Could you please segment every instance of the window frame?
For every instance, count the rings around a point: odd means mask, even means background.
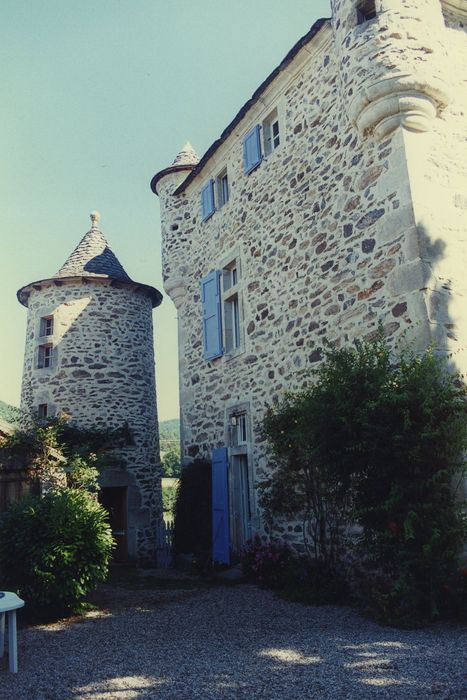
[[[360,2],[356,9],[357,22],[357,26],[363,25],[377,17],[378,13],[375,0],[365,0],[362,2]]]
[[[54,335],[54,319],[53,315],[48,315],[40,318],[40,334],[39,332],[40,337],[50,337]]]
[[[53,364],[53,349],[54,347],[52,343],[45,343],[38,346],[38,350],[37,369],[48,369],[52,368]]]
[[[222,266],[221,277],[222,332],[224,353],[227,357],[231,357],[243,351],[244,343],[244,333],[242,327],[243,317],[242,294],[241,282],[242,278],[239,254],[229,256],[228,261]]]
[[[264,156],[265,158],[269,157],[281,145],[282,141],[281,133],[282,133],[280,116],[278,108],[276,106],[262,121],[263,144]],[[277,124],[277,134],[274,134],[274,128]]]
[[[40,403],[42,404],[38,404],[38,409],[37,411],[38,419],[43,420],[48,418],[48,404],[46,403]]]
[[[228,170],[226,166],[216,177],[216,194],[217,210],[219,210],[223,207],[229,202],[230,198],[230,187],[229,185]]]

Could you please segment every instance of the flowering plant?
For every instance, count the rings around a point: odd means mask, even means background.
[[[245,576],[267,587],[276,588],[280,587],[285,583],[289,571],[295,559],[292,549],[284,542],[280,540],[265,542],[262,541],[258,534],[247,543],[242,552],[241,560]]]

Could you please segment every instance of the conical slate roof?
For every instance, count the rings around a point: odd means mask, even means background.
[[[178,154],[174,160],[171,166],[184,165],[195,165],[199,162],[199,158],[197,154],[190,143],[187,141]]]
[[[151,299],[154,308],[162,302],[162,295],[157,289],[151,286],[133,281],[126,272],[109,246],[103,234],[98,227],[100,216],[97,212],[91,212],[91,218],[92,224],[90,229],[84,236],[80,242],[57,273],[49,278],[33,282],[21,288],[17,293],[18,301],[28,307],[29,297],[33,290],[39,290],[45,285],[55,284],[62,285],[65,280],[69,281],[77,278],[88,279],[93,278],[103,280],[107,279],[129,285],[135,289],[144,291]]]
[[[191,171],[196,167],[199,162],[199,157],[189,142],[186,142],[179,152],[170,166],[163,169],[154,175],[151,181],[151,190],[157,195],[157,184],[162,178],[171,173],[175,173],[181,171]]]
[[[99,216],[96,211],[91,214],[92,227],[85,235],[60,269],[52,278],[57,278],[81,276],[104,276],[127,283],[132,281],[109,246],[103,234],[98,227]]]

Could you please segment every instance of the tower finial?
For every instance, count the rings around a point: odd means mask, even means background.
[[[98,223],[100,220],[100,213],[97,211],[92,211],[90,215],[90,217],[92,224],[91,228],[94,229],[98,227]]]

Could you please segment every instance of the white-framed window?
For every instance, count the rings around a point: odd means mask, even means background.
[[[41,369],[48,368],[52,367],[52,358],[53,348],[52,344],[44,344],[39,346],[38,351],[38,362],[37,367]]]
[[[40,419],[44,419],[48,417],[48,407],[47,403],[43,403],[38,405],[38,418]]]
[[[274,109],[266,118],[263,122],[263,136],[264,152],[267,157],[270,154],[279,146],[281,141],[280,132],[280,123],[277,109]]]
[[[47,336],[52,336],[54,331],[54,321],[53,316],[45,316],[40,319],[40,337]]]
[[[279,110],[276,106],[259,124],[256,124],[246,135],[243,140],[243,157],[244,173],[247,175],[258,167],[261,163],[263,159],[268,157],[281,143],[281,119]]]
[[[222,292],[224,351],[226,353],[231,353],[241,347],[241,324],[240,291],[238,285],[240,277],[240,271],[238,263],[234,258],[222,271]]]
[[[247,417],[246,413],[241,413],[237,414],[233,414],[230,419],[231,425],[231,445],[236,447],[248,444],[248,438]]]
[[[226,168],[216,177],[217,193],[217,208],[219,209],[226,204],[229,200],[229,185],[227,169]]]

